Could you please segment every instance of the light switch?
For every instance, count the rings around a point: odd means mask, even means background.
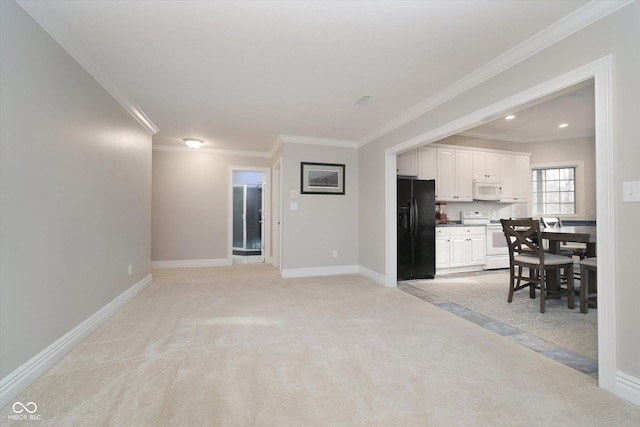
[[[290,198],[297,198],[298,196],[298,191],[294,190],[293,190],[291,191],[290,192]]]
[[[634,182],[623,182],[623,202],[640,202],[640,181],[636,181]]]
[[[297,202],[291,202],[290,205],[290,209],[292,210],[296,210],[298,209],[298,205]]]

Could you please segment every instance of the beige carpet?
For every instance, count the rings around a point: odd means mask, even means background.
[[[576,308],[572,310],[567,309],[567,301],[565,297],[559,300],[547,300],[545,314],[539,311],[539,299],[530,299],[528,290],[524,289],[515,293],[512,303],[507,302],[509,279],[508,269],[476,273],[458,274],[437,276],[434,280],[417,280],[407,281],[409,285],[428,292],[441,298],[500,321],[593,359],[598,359],[597,348],[598,344],[597,329],[597,310],[591,309],[585,314],[579,311],[579,299],[576,297]]]
[[[263,265],[155,271],[153,283],[15,400],[37,403],[42,426],[459,426],[640,425],[640,408],[599,389],[593,379],[401,291],[385,288],[357,275],[282,280],[271,266]],[[6,422],[11,406],[1,409],[0,420]]]

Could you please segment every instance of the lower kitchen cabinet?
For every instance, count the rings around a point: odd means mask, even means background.
[[[435,262],[436,272],[444,268],[448,268],[450,265],[450,234],[448,230],[444,227],[436,227],[435,252]]]
[[[440,268],[441,272],[450,269],[453,271],[459,270],[461,271],[470,267],[470,269],[480,269],[485,264],[486,252],[486,230],[484,226],[466,226],[462,227],[436,227],[436,273]]]

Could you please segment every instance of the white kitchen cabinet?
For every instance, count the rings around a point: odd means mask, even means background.
[[[486,230],[484,226],[470,226],[468,227],[436,227],[436,270],[454,269],[457,268],[475,266],[481,266],[485,264],[486,254]]]
[[[417,148],[397,155],[396,160],[397,176],[418,176],[418,157]]]
[[[436,271],[446,268],[450,267],[450,235],[449,230],[445,227],[436,227],[435,250],[435,263]]]
[[[424,180],[437,179],[437,149],[434,147],[427,147],[418,147],[418,178]],[[437,180],[436,183],[437,186]],[[437,194],[437,188],[436,191]]]
[[[500,155],[497,153],[485,151],[473,151],[473,179],[488,181],[498,181],[500,178]]]
[[[437,147],[437,181],[436,201],[449,201],[464,202],[473,200],[473,151],[461,149]]]
[[[502,188],[502,193],[501,202],[527,202],[530,200],[531,182],[531,171],[529,161],[529,156],[502,154],[500,157],[500,165]]]
[[[515,171],[514,182],[514,199],[518,202],[527,202],[531,200],[532,175],[530,165],[530,160],[528,156],[514,156]]]
[[[470,226],[468,227],[452,227],[450,231],[451,251],[451,258],[450,267],[455,267],[477,265],[482,265],[485,263],[486,249],[486,228],[483,226]]]

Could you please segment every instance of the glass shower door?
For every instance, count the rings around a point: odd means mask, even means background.
[[[234,255],[262,255],[262,224],[263,220],[262,203],[262,185],[236,184],[233,188],[233,251]]]

